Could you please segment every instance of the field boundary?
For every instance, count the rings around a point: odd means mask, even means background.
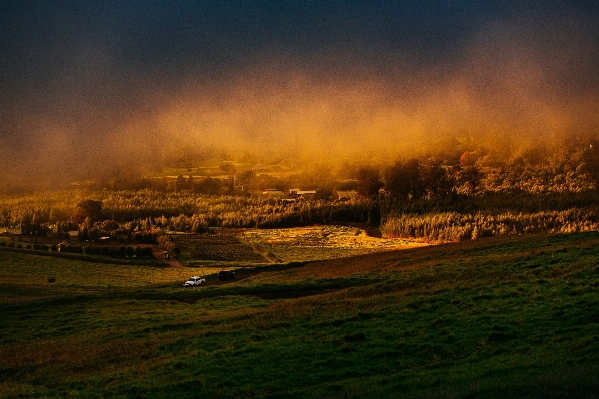
[[[53,257],[74,260],[79,260],[92,263],[115,264],[121,265],[140,266],[163,267],[168,267],[171,265],[158,261],[130,261],[111,258],[102,258],[83,255],[49,251],[45,251],[21,248],[0,247],[0,252],[8,252]]]

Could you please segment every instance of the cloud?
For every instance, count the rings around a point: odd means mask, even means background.
[[[52,51],[33,46],[29,56],[25,46],[16,52],[4,51],[20,60],[37,60],[4,69],[0,134],[3,181],[36,179],[47,184],[126,171],[142,173],[160,168],[165,162],[192,154],[227,153],[232,157],[250,154],[266,159],[293,159],[302,163],[354,159],[373,162],[391,162],[397,159],[453,151],[477,145],[505,154],[516,154],[521,148],[572,134],[592,135],[598,133],[598,39],[591,15],[578,8],[533,7],[515,12],[474,10],[464,1],[465,9],[441,7],[448,20],[438,13],[427,18],[420,8],[386,10],[381,2],[366,17],[334,6],[312,17],[307,7],[298,11],[296,25],[292,14],[284,16],[285,23],[267,24],[266,15],[282,13],[283,8],[261,9],[264,15],[244,15],[239,27],[228,33],[221,22],[211,20],[209,24],[220,36],[211,42],[211,33],[201,29],[180,9],[166,10],[164,16],[145,5],[132,23],[130,33],[122,29],[123,15],[113,21],[113,30],[102,31],[116,14],[105,11],[91,22],[91,28],[71,27],[72,37],[63,32]],[[417,28],[404,17],[393,20],[398,11],[409,11],[428,28]],[[235,19],[241,15],[239,10],[221,8],[208,14]],[[44,32],[55,33],[58,28],[50,23]],[[181,17],[169,28],[168,22],[174,16]],[[94,7],[83,14],[93,15]]]

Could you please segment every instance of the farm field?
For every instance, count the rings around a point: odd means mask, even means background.
[[[179,246],[183,252],[181,260],[187,266],[202,265],[216,267],[223,265],[244,266],[254,266],[261,263],[270,263],[271,259],[262,255],[254,250],[252,246],[245,243],[240,240],[237,235],[229,233],[221,233],[217,234],[173,234],[170,236]]]
[[[316,226],[276,229],[214,229],[216,234],[173,234],[169,236],[181,247],[182,254],[179,258],[184,265],[212,267],[236,267],[257,266],[261,264],[282,263],[334,259],[384,251],[412,248],[431,245],[423,240],[371,237],[363,228],[338,225],[314,225]]]
[[[369,236],[363,228],[335,225],[318,225],[314,226],[282,229],[251,229],[243,232],[243,238],[268,254],[279,262],[290,262],[310,260],[321,260],[348,257],[382,251],[405,249],[429,245],[427,242],[407,239],[386,239]]]
[[[599,232],[495,238],[318,261],[285,263],[239,270],[235,280],[220,283],[210,269],[156,267],[85,262],[19,253],[0,253],[0,397],[213,397],[236,398],[312,397],[501,398],[507,397],[558,398],[569,397],[592,398],[599,389]],[[190,274],[207,274],[207,286],[187,289],[180,285]]]

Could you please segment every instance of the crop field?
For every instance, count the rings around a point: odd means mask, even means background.
[[[192,259],[248,263],[262,263],[269,262],[263,256],[255,252],[251,246],[241,242],[236,236],[228,234],[202,234],[200,235],[190,235],[180,236],[179,240],[188,243],[192,248],[190,254]]]
[[[334,225],[320,225],[298,228],[274,229],[258,229],[246,230],[243,234],[243,238],[270,256],[280,262],[290,262],[310,260],[321,260],[348,257],[383,251],[405,249],[429,245],[427,242],[407,239],[386,239],[369,236],[365,230],[357,227]]]
[[[153,267],[86,262],[20,253],[0,252],[0,397],[102,397],[343,398],[403,397],[408,398],[594,398],[599,389],[599,232],[519,237],[498,237],[327,260],[266,265],[240,269],[234,281],[218,282],[213,269]],[[207,286],[185,289],[180,285],[190,274],[207,274]]]
[[[338,225],[315,225],[317,226],[277,229],[215,229],[218,234],[176,234],[170,235],[183,251],[181,259],[183,264],[217,267],[255,266],[259,264],[282,263],[334,259],[384,251],[412,248],[431,245],[427,242],[407,239],[389,239],[369,236],[363,228]]]

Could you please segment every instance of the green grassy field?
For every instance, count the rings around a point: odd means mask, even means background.
[[[236,280],[223,282],[208,274],[207,286],[184,290],[180,284],[192,274],[210,273],[203,269],[106,264],[0,251],[0,397],[218,397],[369,398],[392,397],[421,398],[495,398],[516,397],[539,398],[597,397],[599,390],[599,233],[496,238],[321,261],[276,264],[238,270]]]

